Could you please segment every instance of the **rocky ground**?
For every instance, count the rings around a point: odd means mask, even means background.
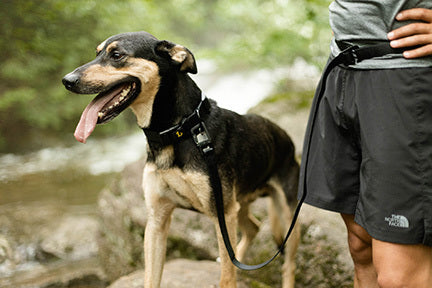
[[[126,287],[143,287],[143,257],[142,244],[146,220],[143,197],[140,189],[143,161],[128,166],[123,173],[101,192],[97,211],[85,216],[70,210],[67,214],[61,213],[62,207],[37,205],[25,211],[16,210],[11,206],[9,211],[3,210],[0,216],[0,275],[6,275],[18,269],[23,271],[19,277],[0,277],[0,287],[68,287],[72,288],[99,287],[119,288]],[[346,244],[346,233],[341,219],[339,215],[304,205],[299,219],[302,230],[301,244],[297,255],[296,288],[352,287],[352,266]],[[177,288],[188,287],[218,287],[219,267],[217,261],[217,247],[213,225],[205,216],[189,211],[179,209],[174,212],[169,238],[167,259],[163,279],[163,287]],[[308,110],[294,111],[289,102],[280,101],[275,104],[262,104],[252,110],[272,119],[288,131],[295,143],[298,155],[300,155]],[[265,211],[266,205],[265,200],[258,200],[253,207],[254,215],[262,221],[262,228],[249,253],[246,262],[251,263],[261,262],[272,255],[276,248],[271,238]],[[250,287],[280,287],[280,268],[282,260],[280,256],[274,263],[258,271],[250,272],[239,272],[239,288]],[[23,226],[15,227],[7,221],[10,217],[22,219]],[[22,262],[34,266],[30,271],[21,266]],[[43,229],[37,229],[39,223],[50,223]],[[29,263],[25,260],[30,257],[35,261]]]

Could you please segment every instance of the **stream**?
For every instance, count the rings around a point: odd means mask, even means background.
[[[31,245],[22,247],[17,244],[17,249],[21,249],[16,257],[24,259],[20,265],[7,266],[8,245],[4,244],[8,238],[14,238],[17,243],[25,242],[22,237],[31,237],[31,232],[26,231],[22,232],[13,227],[31,227],[30,231],[44,230],[44,221],[37,221],[30,218],[29,223],[23,223],[16,211],[39,211],[38,207],[54,212],[45,212],[52,218],[62,217],[68,214],[91,216],[96,216],[96,204],[99,193],[104,186],[127,165],[145,156],[145,139],[143,134],[138,128],[136,133],[122,137],[114,137],[107,139],[89,139],[85,145],[78,143],[68,147],[51,147],[23,155],[15,154],[0,154],[0,287],[4,283],[13,283],[18,278],[22,278],[22,272],[34,272],[44,266],[37,259]],[[273,70],[261,70],[231,73],[227,75],[217,71],[211,61],[202,61],[198,62],[199,74],[191,75],[207,96],[217,101],[220,106],[242,114],[270,94],[279,80],[284,78],[303,79],[316,78],[319,73],[316,69],[299,60],[292,67]],[[65,262],[56,262],[55,266],[65,268]]]

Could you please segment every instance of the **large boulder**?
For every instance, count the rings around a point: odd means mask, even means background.
[[[105,271],[107,276],[111,281],[143,267],[143,245],[144,229],[146,221],[145,205],[141,186],[144,161],[140,160],[126,167],[118,179],[114,179],[111,185],[110,185],[101,192],[98,202],[98,207],[100,218],[100,231],[98,239],[100,261]]]
[[[0,208],[0,287],[10,288],[21,287],[37,287],[41,288],[50,287],[106,287],[105,277],[96,257],[98,250],[96,239],[98,232],[98,221],[95,217],[81,211],[71,211],[64,205],[60,203],[47,201],[24,204],[11,204]]]
[[[196,261],[185,259],[175,259],[177,260],[172,260],[166,263],[163,274],[161,288],[189,288],[193,287],[208,288],[214,288],[219,287],[219,279],[220,269],[219,264],[213,261]],[[144,288],[144,270],[139,270],[129,275],[121,278],[107,288]],[[251,287],[243,281],[238,281],[238,288],[244,288]],[[264,285],[260,286],[253,286],[255,287],[269,287]]]
[[[96,239],[98,230],[98,221],[94,217],[77,215],[76,216],[68,215],[55,222],[49,224],[42,228],[40,247],[43,252],[65,260],[74,260],[87,258],[96,256],[98,252],[98,248]]]

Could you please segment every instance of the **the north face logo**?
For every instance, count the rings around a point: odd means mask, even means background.
[[[408,219],[404,216],[400,215],[394,215],[394,214],[390,217],[385,217],[385,221],[389,223],[389,226],[403,228],[409,228],[409,223]]]

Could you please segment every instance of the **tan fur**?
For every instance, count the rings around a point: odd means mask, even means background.
[[[143,188],[147,199],[158,198],[169,198],[178,206],[189,208],[193,208],[205,214],[209,215],[208,211],[210,211],[212,207],[208,207],[208,203],[212,203],[209,199],[211,193],[208,176],[194,171],[184,171],[178,168],[158,169],[155,164],[147,163],[144,170],[143,183],[145,183]],[[153,199],[148,204],[153,205]],[[152,186],[151,188],[147,186]]]
[[[180,45],[175,45],[169,52],[170,55],[173,60],[179,63],[181,63],[181,67],[180,70],[183,71],[187,69],[187,67],[193,67],[195,61],[193,57],[186,48]]]
[[[111,43],[107,46],[106,51],[108,53],[109,53],[114,50],[118,48],[117,47],[118,41],[115,41]]]
[[[98,53],[100,53],[104,47],[106,43],[106,40],[104,41],[100,44],[97,46],[96,51]]]
[[[142,85],[140,94],[130,107],[136,116],[138,125],[145,128],[150,122],[152,107],[154,100],[154,98],[159,88],[160,83],[160,79],[158,74],[159,70],[157,65],[153,62],[140,58],[129,57],[126,60],[128,63],[127,67],[117,68],[109,65],[105,66],[99,65],[94,65],[87,68],[83,75],[81,80],[84,83],[94,87],[105,87],[113,83],[120,81],[128,76],[132,76],[138,78]]]
[[[180,45],[177,45],[172,48],[169,53],[173,60],[178,61],[176,62],[181,63],[185,60],[187,56],[187,52],[185,51],[184,47]]]
[[[268,212],[274,239],[279,246],[283,241],[292,220],[293,212],[286,204],[286,198],[281,186],[278,182],[272,179],[268,183],[273,187],[273,191],[270,195]],[[296,225],[285,247],[284,262],[282,272],[283,288],[290,288],[294,287],[295,279],[295,270],[296,266],[295,261],[295,257],[300,237],[300,230],[299,225]]]

